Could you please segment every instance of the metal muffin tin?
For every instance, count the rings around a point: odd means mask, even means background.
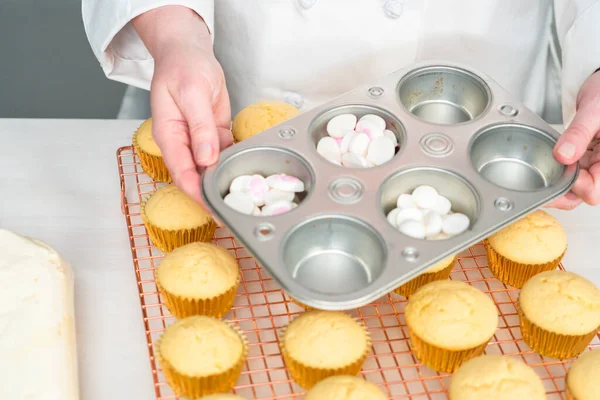
[[[376,300],[448,256],[456,254],[568,191],[578,176],[579,166],[564,167],[553,158],[552,149],[560,134],[488,77],[467,67],[443,62],[428,62],[400,70],[369,86],[363,86],[233,146],[222,153],[219,164],[207,169],[202,182],[203,195],[207,205],[291,297],[307,305],[321,309],[340,310],[355,308]],[[381,166],[364,169],[350,169],[330,163],[316,152],[316,143],[326,134],[325,127],[329,118],[342,113],[353,113],[359,117],[368,113],[380,114],[399,139],[400,147],[394,158]],[[431,185],[452,202],[453,211],[468,214],[472,226],[464,233],[445,240],[420,240],[405,236],[387,222],[386,215],[395,205],[396,197],[424,184]],[[244,216],[223,203],[232,179],[243,174],[259,174],[266,176],[279,173],[289,174],[304,180],[306,191],[297,208],[285,214],[271,217]]]

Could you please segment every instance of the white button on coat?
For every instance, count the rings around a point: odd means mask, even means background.
[[[402,13],[403,9],[403,7],[402,3],[398,0],[388,0],[384,5],[385,14],[390,18],[394,19],[399,18]]]

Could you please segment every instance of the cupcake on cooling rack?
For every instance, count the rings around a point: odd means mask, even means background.
[[[182,319],[177,321],[166,329],[156,346],[158,361],[168,383],[177,395],[188,398],[197,398],[207,395],[231,391],[240,374],[248,352],[248,345],[245,336],[233,325],[215,318],[204,316],[195,316]]]
[[[231,309],[240,280],[240,274],[237,260],[225,248],[209,243],[196,242],[182,246],[167,254],[158,267],[156,273],[157,286],[168,309],[176,318],[182,318],[194,315],[207,315],[219,318]]]
[[[342,376],[333,376],[325,379],[316,384],[307,394],[305,400],[387,400],[388,398],[379,387],[363,379],[356,376],[340,375]]]
[[[281,351],[286,365],[292,379],[305,389],[310,389],[318,382],[331,376],[340,375],[357,375],[362,367],[371,347],[371,338],[364,325],[348,315],[342,312],[313,310],[303,313],[289,323],[287,327],[282,333],[282,338],[280,342]]]
[[[452,377],[449,390],[449,400],[515,400],[519,399],[528,400],[546,400],[546,394],[542,381],[532,368],[516,358],[498,355],[485,355],[469,360],[460,367]]]
[[[154,180],[158,182],[171,182],[171,176],[164,162],[161,151],[152,136],[152,118],[149,118],[141,124],[132,137],[132,142],[135,152],[139,159],[144,172]]]
[[[451,256],[441,261],[430,268],[420,275],[416,277],[394,290],[394,292],[405,297],[409,297],[415,293],[420,288],[428,283],[440,280],[447,280],[449,277],[457,259],[457,256]]]
[[[157,248],[164,252],[169,252],[188,243],[199,242],[207,242],[212,239],[216,229],[216,224],[211,215],[198,204],[173,185],[167,185],[153,192],[143,203],[141,209],[141,215],[152,242]]]
[[[600,327],[600,290],[590,281],[573,273],[560,270],[543,272],[530,279],[523,287],[519,294],[517,307],[523,339],[533,350],[543,356],[560,359],[571,358],[583,352],[596,335]]]
[[[235,141],[239,142],[249,138],[286,120],[300,114],[299,110],[288,103],[275,101],[266,101],[253,104],[246,107],[239,112],[234,119],[232,125],[232,131]]]
[[[566,377],[566,388],[567,400],[597,400],[600,395],[600,350],[595,350],[584,353],[572,364]]]
[[[508,226],[491,236],[484,242],[487,252],[489,268],[496,278],[505,284],[518,288],[522,287],[526,281],[538,273],[556,269],[559,265],[567,249],[567,239],[563,228],[556,219],[544,211],[539,210]]]
[[[448,280],[431,282],[418,290],[410,297],[405,309],[405,316],[412,350],[421,363],[437,371],[444,372],[453,372],[465,361],[482,354],[489,341],[493,336],[498,326],[498,313],[492,300],[482,292],[463,282]]]

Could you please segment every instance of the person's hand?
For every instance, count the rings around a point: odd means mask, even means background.
[[[580,175],[570,192],[564,196],[550,203],[548,207],[570,210],[584,203],[595,206],[600,204],[600,143],[598,139],[600,135],[600,71],[597,71],[584,82],[577,96],[577,110],[573,121],[560,137],[554,149],[554,156],[556,160],[565,165],[571,165],[579,161],[580,165]]]
[[[222,69],[213,52],[211,37],[203,20],[191,10],[181,6],[168,6],[155,9],[141,15],[134,20],[135,28],[154,59],[155,65],[151,88],[151,104],[153,123],[153,137],[161,150],[163,158],[175,184],[190,197],[201,203],[201,169],[217,162],[220,151],[234,143],[230,128],[231,114],[228,94]]]

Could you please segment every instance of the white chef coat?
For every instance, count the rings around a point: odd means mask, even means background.
[[[154,65],[153,60],[130,22],[136,16],[151,9],[166,5],[185,5],[203,17],[214,36],[215,53],[224,69],[234,115],[244,106],[260,100],[283,100],[303,110],[314,107],[359,85],[366,84],[416,61],[432,59],[452,61],[469,65],[487,74],[537,113],[541,114],[547,92],[550,60],[562,60],[561,87],[564,122],[568,124],[574,115],[576,97],[582,82],[600,66],[600,0],[267,0],[83,0],[83,20],[90,44],[108,78],[149,90]],[[559,57],[550,58],[550,24],[554,19],[561,50]]]

